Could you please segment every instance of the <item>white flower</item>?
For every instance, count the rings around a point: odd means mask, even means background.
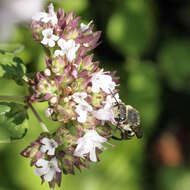
[[[113,81],[111,76],[109,75],[104,74],[103,70],[100,70],[100,71],[93,74],[91,79],[92,85],[92,92],[97,93],[101,92],[100,91],[101,88],[104,92],[109,93],[114,90],[116,85],[114,81]]]
[[[61,172],[61,171],[58,166],[57,159],[54,157],[49,161],[42,159],[38,159],[37,163],[36,161],[36,166],[40,168],[35,168],[34,171],[37,176],[42,176],[45,178],[43,178],[44,180],[49,182],[52,181],[56,174],[56,172]]]
[[[36,14],[36,15],[31,18],[36,21],[40,21],[44,23],[46,23],[50,22],[54,25],[58,23],[58,19],[56,13],[55,14],[53,4],[51,4],[47,7],[49,8],[49,13],[44,12],[40,12]]]
[[[96,111],[93,111],[92,114],[96,119],[104,121],[113,121],[113,114],[111,110],[107,108],[103,107],[105,108],[102,108]]]
[[[115,93],[113,98],[113,95],[109,95],[106,97],[106,101],[104,102],[105,106],[104,107],[109,109],[118,102],[122,101],[119,99],[119,95],[117,92],[116,95]]]
[[[97,162],[96,149],[97,148],[101,149],[103,146],[101,145],[107,141],[107,139],[101,136],[94,130],[86,130],[86,134],[82,137],[77,140],[76,142],[77,146],[74,152],[74,155],[78,157],[85,158],[84,156],[89,153],[90,160],[94,162]]]
[[[58,146],[58,144],[55,140],[46,138],[47,137],[44,137],[41,142],[42,142],[43,146],[42,144],[40,151],[44,153],[48,152],[46,153],[49,155],[55,155],[55,150]]]
[[[75,102],[79,104],[82,104],[86,101],[84,100],[87,96],[87,93],[85,92],[77,92],[72,95],[72,96]]]
[[[80,24],[80,28],[82,32],[86,31],[89,27],[93,21],[90,21],[87,25],[83,23]]]
[[[77,105],[75,111],[79,116],[77,118],[78,122],[82,123],[86,122],[88,112],[91,112],[92,111],[92,107],[86,102],[85,101],[81,104]]]
[[[116,100],[118,101],[119,103],[120,99],[119,101],[119,96],[117,93],[115,96],[116,99],[115,101],[115,99],[114,99],[112,95],[108,95],[106,98],[106,101],[102,103],[106,104],[104,106],[104,107],[96,111],[93,111],[92,114],[96,119],[104,121],[110,121],[112,122],[114,118],[113,111],[112,113],[111,107],[116,103]]]
[[[73,40],[69,40],[67,41],[63,39],[59,39],[58,42],[58,46],[62,49],[60,50],[56,50],[54,53],[55,56],[60,56],[58,55],[62,56],[66,55],[67,59],[71,62],[76,58],[76,53],[78,49],[80,46],[79,44],[75,44],[75,41]]]
[[[104,107],[96,111],[93,111],[92,114],[96,119],[104,121],[109,121],[113,122],[114,121],[114,117],[111,107],[112,109],[112,106],[116,104],[116,103],[121,101],[119,98],[119,94],[118,93],[114,95],[114,98],[113,95],[109,95],[106,97],[106,101],[102,102],[104,103]],[[117,99],[117,102],[116,101]]]
[[[56,42],[59,38],[59,37],[53,34],[53,29],[51,28],[47,28],[49,29],[46,29],[42,31],[43,39],[41,42],[42,44],[47,45],[50,47],[54,47],[55,45],[55,40]]]

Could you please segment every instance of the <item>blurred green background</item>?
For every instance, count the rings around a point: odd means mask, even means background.
[[[103,190],[107,189],[112,190],[145,190],[149,189],[162,190],[189,190],[190,186],[190,114],[189,110],[190,104],[190,1],[186,0],[94,0],[58,0],[53,2],[56,8],[60,7],[65,8],[66,12],[75,10],[77,14],[81,16],[83,22],[87,23],[93,19],[96,30],[102,30],[101,45],[94,50],[95,55],[95,59],[100,61],[102,67],[106,70],[117,71],[117,74],[120,78],[120,96],[125,103],[133,106],[140,111],[142,125],[144,133],[143,139],[139,140],[135,138],[129,141],[115,142],[117,141],[110,141],[117,146],[113,148],[110,147],[100,155],[101,162],[97,163],[92,163],[90,169],[83,169],[82,173],[77,172],[75,176],[70,175],[62,177],[62,185],[60,189],[71,190]],[[19,154],[30,142],[36,139],[41,130],[39,125],[30,111],[29,131],[24,139],[13,144],[0,144],[0,190],[49,190],[48,184],[40,185],[41,179],[33,174],[33,168],[29,166],[29,159],[22,158]],[[26,64],[29,71],[35,71],[42,70],[45,66],[43,49],[32,38],[28,23],[24,19],[19,22],[13,22],[14,26],[10,27],[12,32],[7,39],[12,43],[21,44],[25,47],[18,55],[23,59]],[[22,95],[26,93],[23,89],[18,86],[13,82],[0,79],[0,95]],[[34,106],[36,107],[52,132],[54,130],[55,124],[49,121],[43,116],[46,104],[39,104]],[[0,0],[0,11],[2,11],[1,7],[3,0]],[[45,6],[50,2],[45,1]],[[12,22],[7,22],[7,24],[12,24]],[[0,48],[4,48],[2,44]]]

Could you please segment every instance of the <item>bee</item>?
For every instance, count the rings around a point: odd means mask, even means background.
[[[110,136],[114,139],[116,140],[120,140],[131,139],[135,134],[137,138],[142,138],[143,134],[142,129],[140,125],[140,117],[139,113],[136,109],[129,105],[126,105],[122,102],[118,102],[113,93],[111,91],[111,93],[114,98],[116,102],[115,103],[112,107],[112,111],[114,116],[115,123],[117,124],[115,129],[119,129],[121,137],[119,138],[115,136]]]

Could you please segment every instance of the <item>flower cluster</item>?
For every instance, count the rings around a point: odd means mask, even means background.
[[[54,134],[44,133],[34,142],[22,152],[23,156],[31,158],[31,165],[35,166],[34,170],[36,175],[42,177],[42,182],[47,181],[52,188],[56,183],[60,186],[62,170],[66,174],[74,174],[74,167],[78,168],[80,171],[82,167],[88,167],[88,161],[96,162],[99,160],[98,155],[104,147],[103,145],[113,133],[113,129],[109,125],[109,123],[115,124],[113,113],[111,108],[116,101],[120,101],[118,93],[114,98],[112,93],[116,92],[117,83],[117,79],[112,72],[105,71],[99,67],[99,62],[93,60],[93,55],[89,52],[99,44],[100,31],[93,32],[93,25],[91,20],[88,24],[79,23],[80,18],[75,16],[74,11],[67,14],[62,8],[55,12],[52,3],[48,8],[48,12],[41,12],[33,17],[32,30],[34,39],[47,49],[48,54],[45,59],[46,61],[46,66],[45,70],[37,73],[36,77],[30,80],[32,94],[29,99],[30,103],[48,101],[48,106],[45,112],[46,116],[50,119],[62,123],[62,125]]]

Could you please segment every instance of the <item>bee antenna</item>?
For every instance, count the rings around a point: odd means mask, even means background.
[[[119,103],[115,97],[115,95],[111,90],[110,88],[109,90],[115,100],[118,105]]]

